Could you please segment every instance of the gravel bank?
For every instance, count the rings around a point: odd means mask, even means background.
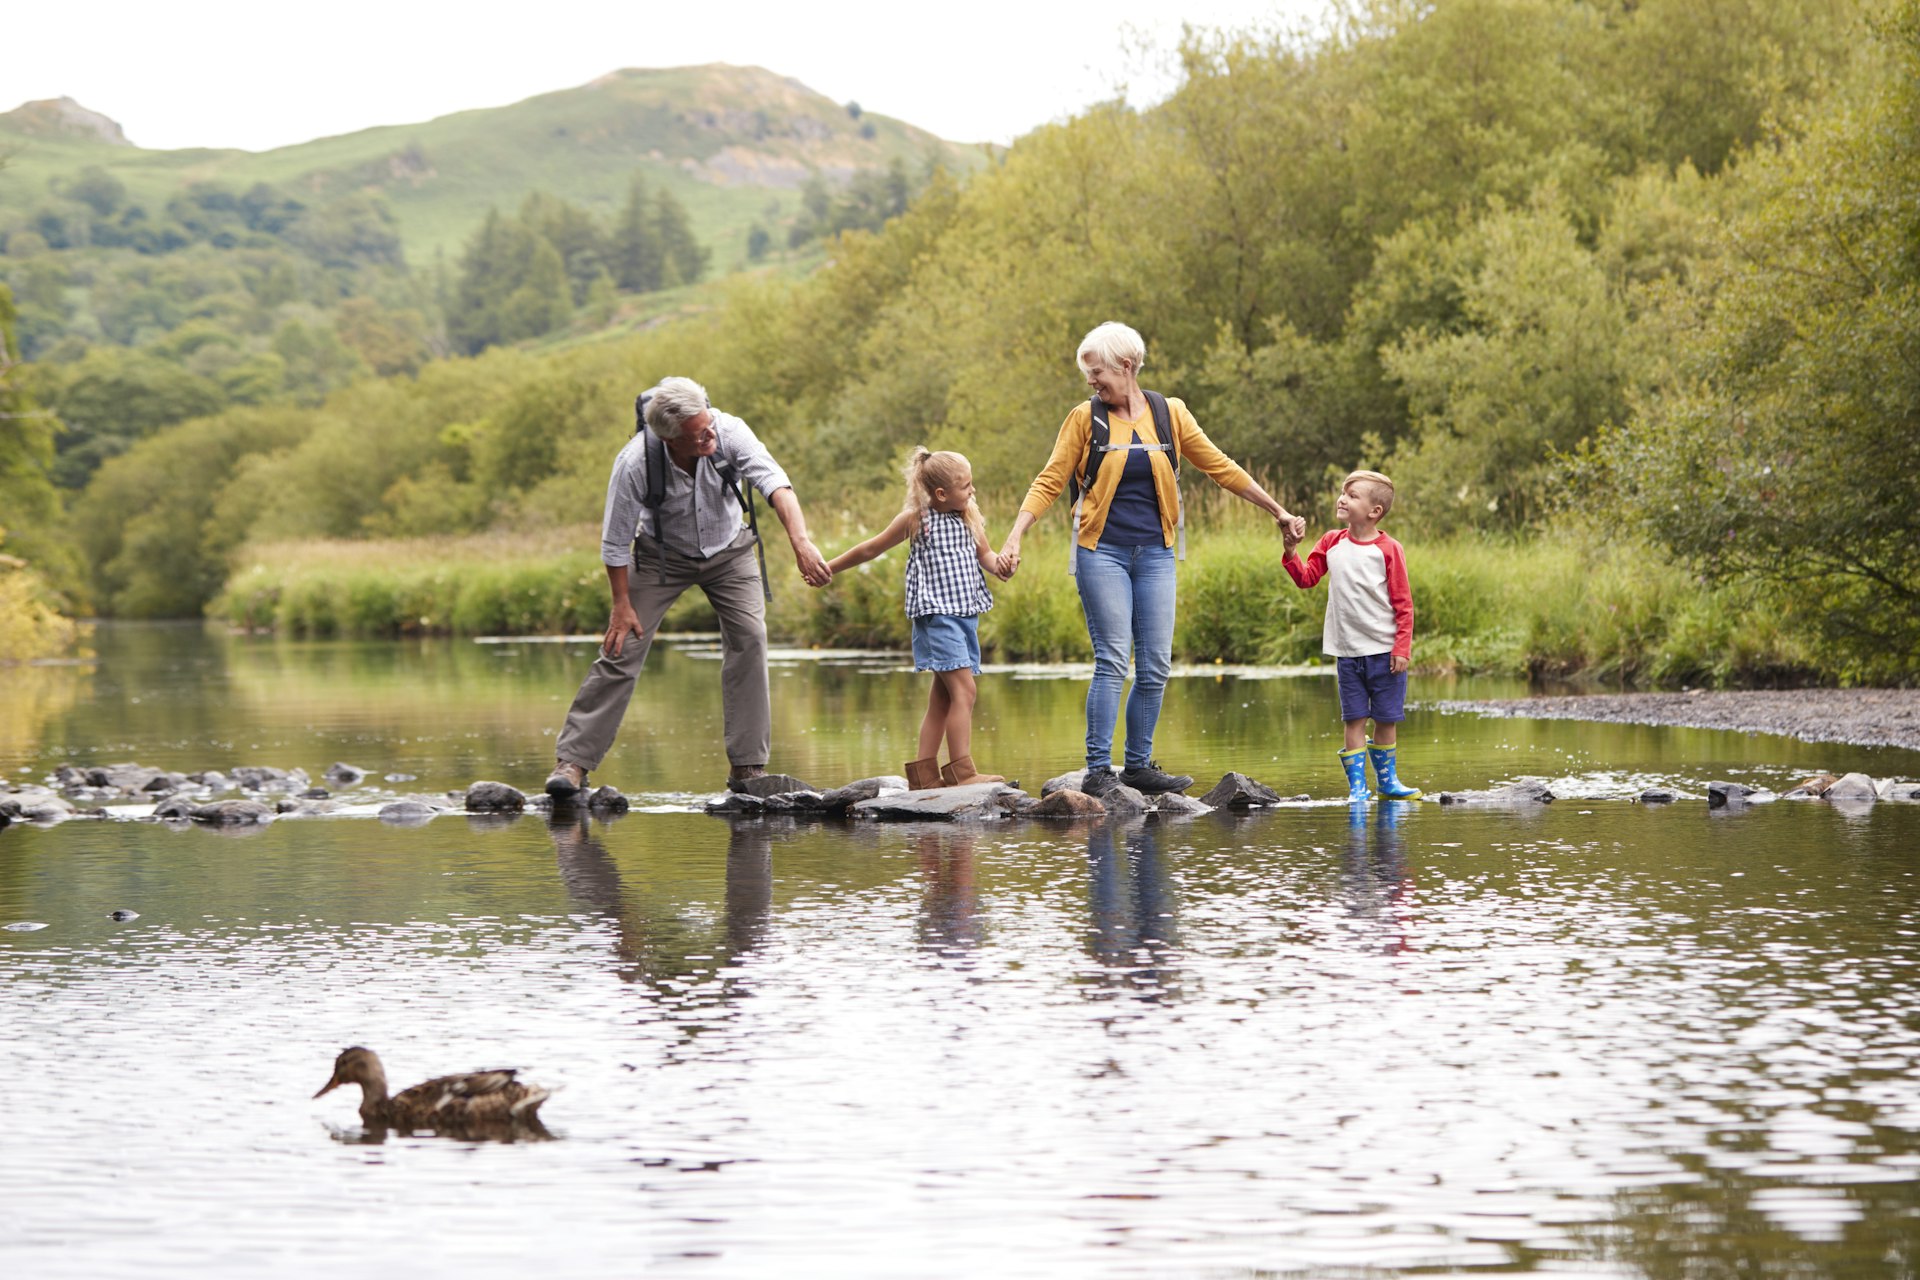
[[[1509,717],[1580,720],[1718,729],[1777,734],[1814,742],[1896,746],[1920,750],[1920,689],[1808,689],[1804,690],[1605,694],[1477,701],[1441,701],[1422,704],[1429,709]]]

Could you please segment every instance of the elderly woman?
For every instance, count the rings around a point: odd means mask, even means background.
[[[1087,695],[1086,777],[1082,790],[1098,797],[1120,782],[1146,794],[1185,790],[1194,779],[1163,772],[1152,758],[1153,740],[1171,661],[1175,616],[1175,542],[1184,535],[1176,470],[1182,460],[1191,462],[1216,483],[1270,514],[1277,524],[1304,534],[1305,519],[1293,516],[1207,438],[1182,401],[1142,390],[1137,379],[1145,358],[1145,344],[1135,329],[1111,321],[1092,330],[1080,344],[1076,358],[1093,396],[1067,414],[1047,464],[1033,482],[1002,550],[1007,571],[1017,568],[1022,535],[1071,484],[1073,489],[1075,545],[1070,553],[1094,654],[1095,672]],[[1126,707],[1125,768],[1116,776],[1110,757],[1130,656],[1135,680]]]

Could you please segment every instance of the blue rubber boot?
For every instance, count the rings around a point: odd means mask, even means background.
[[[1377,780],[1380,795],[1386,800],[1412,800],[1424,794],[1418,789],[1403,784],[1396,776],[1396,746],[1368,746],[1367,753],[1371,759]]]
[[[1340,751],[1339,756],[1349,784],[1349,803],[1367,802],[1373,798],[1367,784],[1366,773],[1367,752],[1365,748]]]

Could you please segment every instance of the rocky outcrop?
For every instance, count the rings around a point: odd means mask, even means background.
[[[27,101],[10,112],[0,113],[0,117],[14,132],[41,137],[84,137],[119,147],[132,147],[120,124],[104,114],[87,108],[71,97],[63,96],[59,98]]]

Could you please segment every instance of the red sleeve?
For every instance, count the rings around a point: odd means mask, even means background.
[[[1324,534],[1304,561],[1296,556],[1283,559],[1282,565],[1300,588],[1309,589],[1315,585],[1325,576],[1327,569],[1326,552],[1345,535],[1345,530],[1333,530]]]
[[[1414,617],[1414,610],[1403,548],[1396,541],[1382,536],[1382,548],[1385,561],[1389,601],[1395,618],[1396,636],[1392,655],[1410,660]]]

